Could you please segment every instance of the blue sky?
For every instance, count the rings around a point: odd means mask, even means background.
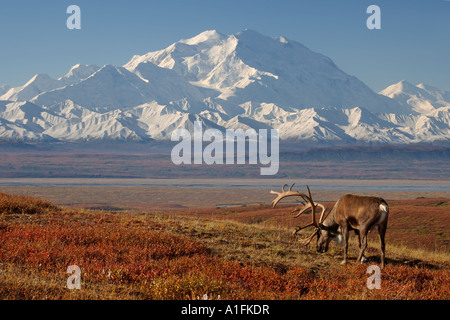
[[[62,76],[76,63],[103,65],[107,64],[124,65],[133,55],[161,49],[179,40],[191,37],[205,30],[214,29],[225,34],[232,34],[248,28],[270,36],[285,36],[329,57],[344,71],[357,77],[376,91],[401,80],[407,80],[415,84],[423,82],[450,91],[450,1],[440,0],[304,0],[221,0],[164,0],[160,1],[52,0],[28,1],[22,0],[8,1],[2,0],[0,8],[0,84],[22,85],[36,73],[46,73],[55,78]],[[381,7],[381,30],[369,30],[366,26],[367,15],[366,10],[371,3]],[[74,4],[81,8],[81,30],[70,30],[66,29],[67,7]]]

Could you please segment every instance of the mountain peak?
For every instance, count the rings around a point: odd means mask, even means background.
[[[119,75],[123,75],[124,73],[125,72],[130,73],[126,69],[120,66],[116,66],[109,64],[105,64],[105,65],[99,68],[94,74],[103,74],[113,76]],[[135,76],[134,73],[133,76]]]
[[[399,82],[388,87],[379,93],[393,99],[404,106],[409,106],[414,111],[420,114],[428,114],[438,108],[450,106],[450,94],[437,88],[423,84],[414,85],[404,80]]]
[[[404,89],[410,89],[416,87],[415,85],[411,83],[406,80],[402,80],[400,81],[396,84],[393,84],[400,87]]]
[[[119,68],[110,64],[106,64],[102,66],[99,70],[104,71],[117,71],[118,69]]]
[[[1,100],[22,101],[26,101],[31,99],[42,92],[52,90],[58,86],[58,80],[51,78],[48,74],[44,73],[40,73],[35,75],[24,85],[19,87],[11,88],[4,94],[0,98]]]
[[[237,33],[236,32],[236,37],[240,40],[244,41],[250,45],[254,45],[260,43],[264,46],[270,44],[276,46],[274,47],[279,47],[280,43],[284,46],[289,45],[287,44],[293,43],[299,48],[306,48],[305,46],[297,42],[289,40],[289,39],[283,36],[273,37],[267,36],[256,31],[251,29],[245,29]]]
[[[7,85],[0,85],[0,96],[2,95],[11,89],[11,86]]]
[[[297,108],[305,108],[313,106],[333,106],[346,107],[363,106],[372,112],[387,112],[400,113],[404,111],[398,104],[378,95],[360,81],[342,71],[327,57],[311,50],[299,43],[282,37],[276,38],[264,35],[252,29],[246,29],[234,34],[226,36],[214,30],[207,30],[191,38],[179,41],[162,50],[147,53],[141,56],[135,56],[123,67],[131,72],[137,73],[144,68],[144,64],[153,64],[161,68],[169,69],[197,87],[211,89],[216,93],[212,97],[228,101],[233,108],[253,99],[258,102],[270,103]]]
[[[243,40],[250,41],[271,41],[274,39],[270,37],[262,34],[252,29],[245,29],[235,34],[236,38]]]
[[[207,30],[191,38],[182,40],[178,42],[190,45],[197,45],[206,42],[214,42],[219,41],[225,38],[226,38],[226,36],[220,33],[215,30]]]
[[[397,95],[403,94],[406,92],[410,93],[412,92],[414,93],[418,91],[418,87],[405,80],[402,80],[397,83],[391,85],[379,92],[381,94],[387,96],[391,98]]]
[[[69,72],[70,72],[77,69],[81,67],[81,63],[80,65],[79,63],[75,65],[70,68]]]
[[[428,91],[444,91],[442,90],[437,88],[423,83],[421,83],[417,85],[418,88]]]
[[[68,74],[72,74],[76,72],[79,72],[83,70],[90,69],[99,69],[99,67],[95,65],[79,64],[75,64],[77,65],[72,66],[69,71]]]
[[[75,83],[79,81],[88,77],[100,69],[97,65],[77,64],[73,66],[72,66],[68,72],[67,74],[57,80],[64,80],[66,84],[70,84]]]
[[[32,83],[33,82],[43,80],[47,80],[52,78],[47,74],[45,73],[39,73],[35,75],[24,85],[26,86]]]
[[[408,88],[413,88],[417,86],[405,80],[401,80],[399,83],[401,86],[407,89]]]

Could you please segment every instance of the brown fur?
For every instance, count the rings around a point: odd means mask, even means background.
[[[367,247],[367,235],[370,230],[375,227],[378,229],[380,239],[381,251],[381,263],[383,268],[385,263],[385,241],[384,239],[387,226],[388,214],[388,205],[384,199],[377,197],[360,196],[347,194],[340,198],[326,219],[320,226],[320,230],[318,233],[317,250],[324,253],[328,247],[328,243],[334,238],[340,235],[343,237],[344,247],[344,259],[343,263],[347,263],[348,239],[348,232],[353,229],[359,238],[359,243],[360,251],[357,261],[361,261],[364,256],[364,252]],[[379,205],[384,205],[387,210],[384,214]]]

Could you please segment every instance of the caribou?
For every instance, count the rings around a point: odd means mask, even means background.
[[[324,205],[313,201],[309,187],[307,185],[307,194],[292,190],[295,183],[286,191],[287,184],[284,185],[281,192],[269,191],[273,194],[277,194],[277,196],[272,202],[273,208],[283,199],[287,197],[294,196],[300,197],[302,205],[291,212],[294,218],[298,217],[306,212],[311,211],[312,220],[309,224],[297,227],[294,233],[294,237],[301,230],[311,226],[315,228],[313,232],[309,237],[300,240],[303,245],[307,246],[316,235],[317,241],[316,248],[319,253],[323,253],[328,251],[329,243],[333,240],[339,244],[344,246],[344,257],[342,264],[348,263],[348,243],[349,231],[354,230],[358,237],[359,254],[356,262],[364,263],[368,259],[363,255],[367,247],[367,237],[370,230],[377,229],[379,235],[381,251],[381,265],[383,269],[385,265],[385,236],[387,225],[389,208],[387,203],[384,199],[377,197],[347,194],[343,196],[337,201],[332,209],[326,214],[326,209]],[[320,218],[316,222],[317,208],[320,208]]]

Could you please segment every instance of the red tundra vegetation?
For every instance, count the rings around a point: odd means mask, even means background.
[[[447,199],[420,199],[413,201],[390,201],[391,211],[387,239],[387,265],[381,275],[381,289],[370,290],[367,286],[367,266],[379,262],[378,243],[371,243],[368,250],[369,262],[365,264],[356,264],[356,249],[349,250],[351,258],[348,265],[340,266],[342,250],[335,246],[326,254],[319,254],[312,248],[301,247],[291,235],[295,223],[285,216],[289,208],[270,209],[266,206],[188,210],[181,212],[106,212],[89,210],[60,208],[44,200],[0,193],[0,299],[196,299],[205,295],[214,299],[448,299],[450,295],[450,274],[448,253],[450,206]],[[67,289],[67,267],[75,264],[81,268],[82,290]]]

